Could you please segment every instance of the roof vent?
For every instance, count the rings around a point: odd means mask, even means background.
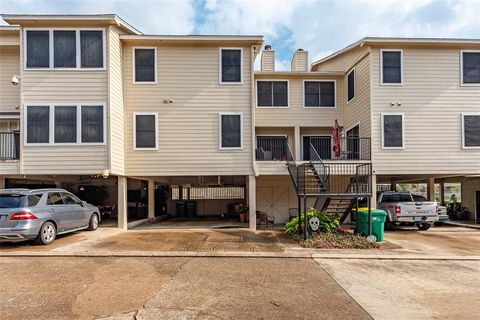
[[[272,46],[270,45],[265,45],[264,50],[271,50],[272,48]]]

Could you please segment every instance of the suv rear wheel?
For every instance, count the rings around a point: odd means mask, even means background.
[[[35,239],[35,243],[44,245],[48,245],[54,241],[56,237],[56,229],[55,225],[51,222],[45,222],[40,229],[39,233]]]

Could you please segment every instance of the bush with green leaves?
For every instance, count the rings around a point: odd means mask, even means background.
[[[319,231],[324,232],[330,232],[335,229],[340,227],[339,218],[335,215],[331,215],[324,211],[320,211],[314,208],[307,209],[307,226],[310,219],[316,216],[319,220]],[[285,225],[285,232],[290,235],[293,236],[297,235],[299,232],[303,232],[303,229],[299,231],[299,224],[298,217],[295,217]],[[304,223],[305,213],[301,213],[302,228]]]

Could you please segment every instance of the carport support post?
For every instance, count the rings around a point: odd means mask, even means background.
[[[148,218],[150,219],[154,219],[155,217],[155,181],[152,179],[148,179]]]
[[[0,189],[4,189],[5,187],[5,179],[4,177],[0,177]]]
[[[118,228],[127,230],[128,219],[128,215],[127,198],[127,178],[124,176],[118,176],[118,186],[117,184],[118,192]]]
[[[249,176],[248,177],[248,197],[249,219],[249,228],[255,230],[256,230],[256,177],[253,175]]]
[[[301,197],[299,196],[297,196],[298,202],[298,231],[299,237],[301,234],[301,227],[302,223],[301,218],[302,207],[301,204]]]
[[[427,186],[428,200],[431,201],[435,201],[435,178],[433,177],[429,177],[427,181]]]

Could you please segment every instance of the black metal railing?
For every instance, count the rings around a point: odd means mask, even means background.
[[[295,159],[293,155],[292,151],[288,143],[286,143],[287,153],[287,167],[291,177],[293,183],[296,191],[297,190],[298,191],[299,182],[298,181],[298,170]]]
[[[328,168],[324,163],[312,143],[311,142],[309,146],[310,162],[311,164],[315,174],[316,174],[318,178],[320,183],[325,187],[327,187],[328,181],[328,174],[329,176]]]
[[[333,138],[329,137],[312,137],[310,140],[310,144],[314,146],[319,156],[324,160],[371,160],[371,138],[355,137],[340,137],[338,141],[340,151],[336,153],[334,150],[335,143]],[[310,153],[310,159],[304,159],[307,160],[312,160],[312,154]]]
[[[288,147],[287,138],[282,136],[257,136],[256,161],[287,161],[288,155]]]
[[[0,132],[0,160],[18,160],[20,151],[20,137],[19,132]]]

